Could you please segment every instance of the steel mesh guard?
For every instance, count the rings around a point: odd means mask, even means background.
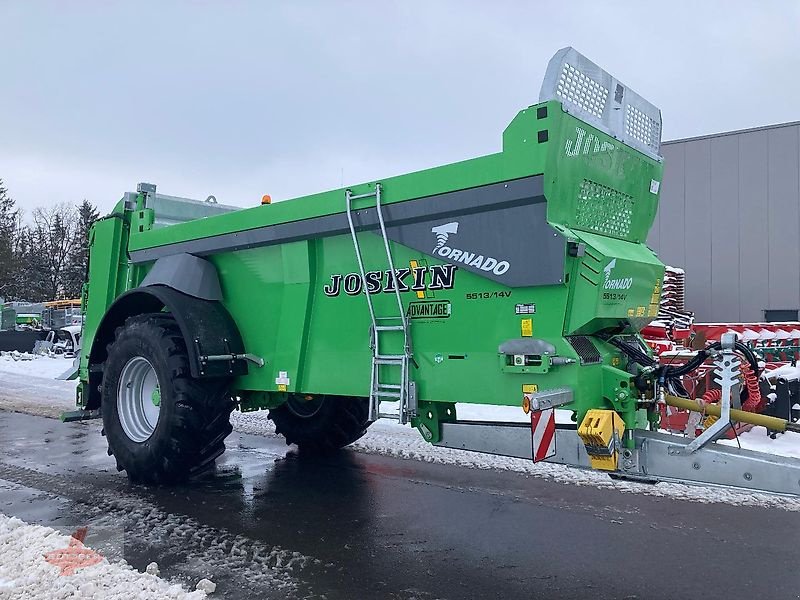
[[[576,206],[576,228],[624,239],[628,239],[630,235],[634,211],[634,200],[631,196],[589,180],[583,180],[579,190]]]
[[[597,364],[601,362],[602,358],[600,354],[589,337],[585,336],[568,336],[566,338],[579,357],[581,365]]]
[[[661,118],[659,109],[570,46],[558,51],[549,62],[539,97],[540,102],[555,100],[560,101],[565,111],[609,134],[621,142],[637,149],[660,162]]]

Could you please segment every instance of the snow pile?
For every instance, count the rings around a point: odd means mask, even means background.
[[[308,565],[321,565],[321,560],[278,546],[269,544],[220,528],[212,527],[184,514],[168,512],[145,497],[134,494],[109,494],[105,487],[80,486],[79,506],[75,509],[94,532],[107,528],[124,526],[125,543],[142,552],[141,543],[146,548],[157,540],[159,553],[170,558],[170,575],[192,587],[198,582],[211,576],[223,574],[227,589],[248,589],[253,597],[271,597],[276,593],[282,593],[287,597],[292,597],[297,588],[297,577]],[[0,462],[0,486],[5,482],[47,491],[42,492],[55,498],[74,498],[76,491],[75,479],[68,475],[42,474],[36,470]],[[160,570],[158,563],[151,563],[145,570]],[[117,549],[111,548],[105,555],[110,557]],[[0,570],[0,579],[5,578]],[[0,593],[0,600],[6,600]]]
[[[36,355],[26,352],[21,352],[14,350],[16,351],[0,351],[0,358],[4,360],[23,361],[29,361],[35,359]]]
[[[791,364],[786,364],[771,370],[764,370],[760,378],[773,382],[780,378],[788,380],[788,381],[800,379],[800,367],[789,365]]]
[[[68,598],[136,600],[142,599],[199,600],[207,597],[203,591],[186,592],[180,585],[172,585],[157,577],[137,572],[124,562],[110,562],[104,558],[95,564],[76,569],[74,574],[63,574],[64,568],[47,561],[46,555],[75,545],[75,540],[47,527],[27,524],[20,520],[0,514],[0,599],[31,599],[42,600]],[[92,551],[80,545],[88,554]]]

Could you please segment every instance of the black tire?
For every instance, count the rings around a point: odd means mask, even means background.
[[[128,317],[123,327],[117,328],[114,341],[108,346],[108,357],[105,363],[101,388],[103,429],[108,441],[110,455],[115,456],[118,471],[125,470],[131,481],[147,483],[169,483],[183,480],[213,467],[215,459],[225,451],[224,440],[233,430],[228,417],[235,406],[229,391],[230,380],[226,378],[197,380],[191,376],[186,345],[175,321],[167,312]],[[149,362],[155,372],[160,393],[160,407],[155,428],[147,440],[135,441],[126,433],[120,420],[117,400],[120,376],[125,365],[138,356]]]
[[[370,423],[367,419],[368,415],[368,399],[356,397],[334,396],[314,396],[312,400],[306,400],[303,395],[292,395],[288,401],[279,407],[269,411],[269,417],[275,424],[277,434],[284,435],[287,445],[296,444],[302,453],[318,455],[332,453],[352,443],[364,435]]]

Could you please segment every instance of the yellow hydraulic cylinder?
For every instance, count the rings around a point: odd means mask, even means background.
[[[619,449],[625,428],[624,420],[614,410],[593,409],[588,411],[578,429],[578,434],[584,444],[590,460],[590,464],[593,469],[612,471],[617,470]]]
[[[800,425],[788,421],[780,418],[750,412],[737,409],[731,409],[730,414],[731,420],[754,425],[781,432],[787,431],[800,432]],[[666,404],[678,408],[691,411],[703,413],[709,415],[719,417],[721,413],[721,407],[717,404],[705,404],[699,401],[667,395],[665,398]]]

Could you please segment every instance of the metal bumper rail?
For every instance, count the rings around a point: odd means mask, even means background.
[[[800,495],[800,460],[729,447],[713,443],[691,454],[685,451],[691,440],[673,435],[647,431],[634,431],[635,450],[621,450],[619,470],[609,473],[615,476],[640,481],[655,482],[659,481],[721,486],[797,496]],[[462,421],[453,423],[441,423],[442,435],[438,446],[474,451],[532,460],[531,427],[524,423],[495,423]],[[589,459],[584,447],[574,428],[556,428],[556,454],[546,461],[581,468],[589,468]]]

